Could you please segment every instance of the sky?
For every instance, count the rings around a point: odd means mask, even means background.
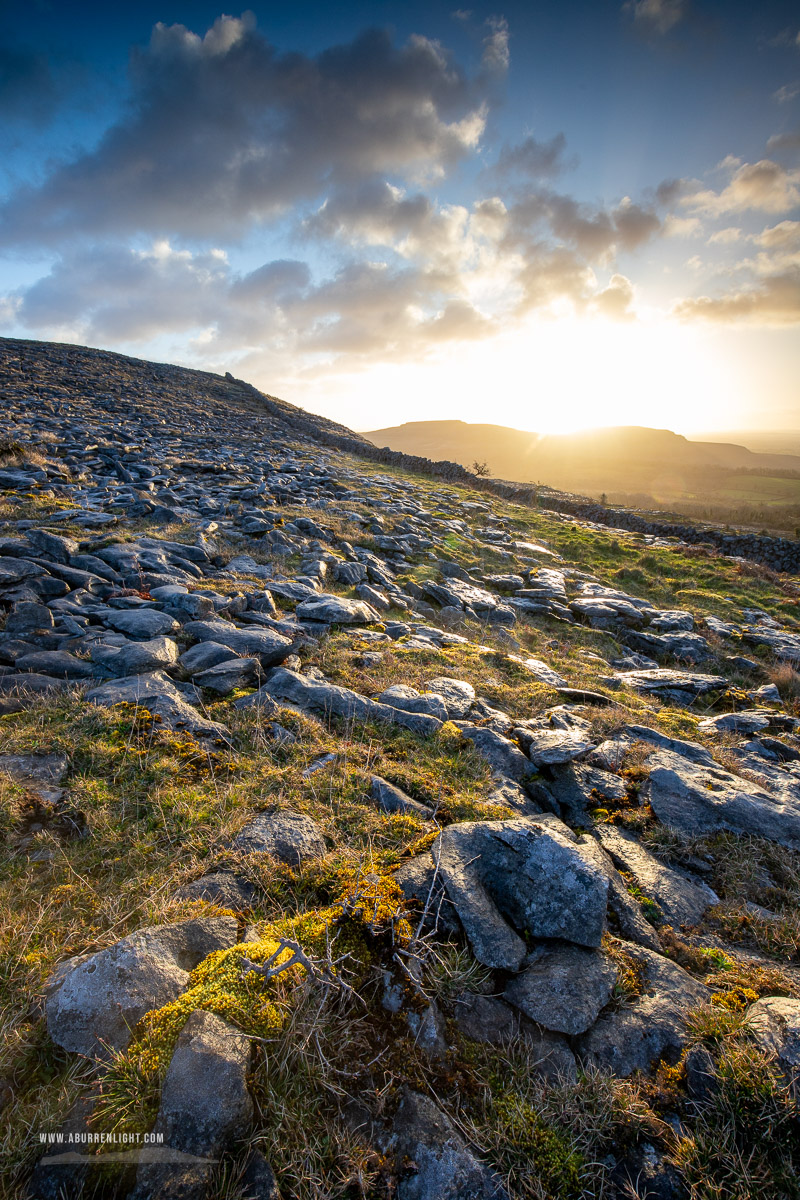
[[[146,0],[65,4],[60,0],[0,0],[0,335],[78,343],[235,375],[266,391],[362,431],[417,420],[460,419],[548,432],[626,424],[699,431],[800,429],[800,14],[794,2],[721,0],[527,0],[459,8],[436,1],[264,4],[225,13],[215,3]]]

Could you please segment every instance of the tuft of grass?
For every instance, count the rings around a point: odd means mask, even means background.
[[[693,1036],[706,1042],[712,1049],[715,1072],[712,1086],[702,1100],[691,1102],[692,1125],[685,1125],[672,1153],[672,1160],[681,1172],[693,1198],[703,1200],[796,1200],[800,1195],[800,1139],[795,1098],[775,1062],[746,1039],[743,1010],[709,1005],[693,1014],[690,1025]]]
[[[428,993],[438,1000],[448,1002],[464,991],[477,992],[484,992],[490,987],[492,980],[492,972],[480,964],[467,949],[450,944],[439,946],[430,946],[425,967],[425,986]]]
[[[364,1023],[353,1010],[310,994],[293,1011],[282,1030],[261,1042],[251,1081],[259,1128],[257,1143],[280,1180],[282,1194],[289,1200],[335,1200],[342,1196],[369,1197],[381,1165],[379,1157],[364,1139],[350,1131],[340,1115],[353,1075],[353,1064],[373,1057]]]
[[[545,1083],[537,1072],[534,1046],[522,1040],[500,1050],[471,1042],[469,1050],[470,1068],[477,1092],[462,1105],[461,1124],[476,1146],[499,1170],[510,1195],[521,1200],[578,1200],[582,1197],[607,1195],[610,1167],[603,1159],[611,1152],[618,1156],[641,1135],[663,1136],[665,1127],[647,1101],[637,1081],[621,1080],[589,1068],[576,1082]]]

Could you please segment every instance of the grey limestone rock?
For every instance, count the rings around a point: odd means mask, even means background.
[[[800,1081],[800,1000],[788,997],[771,996],[759,998],[750,1008],[747,1015],[747,1027],[759,1046],[770,1056],[774,1056],[787,1079],[796,1090]]]
[[[224,660],[193,675],[193,682],[198,686],[213,691],[220,695],[227,695],[235,689],[249,686],[257,682],[262,673],[259,662],[256,658],[236,657]]]
[[[106,682],[87,693],[88,701],[105,706],[111,706],[124,702],[138,705],[160,719],[166,727],[185,730],[197,737],[226,741],[230,740],[229,732],[225,726],[202,717],[185,699],[173,682],[160,671]]]
[[[320,593],[299,603],[296,609],[296,615],[300,620],[317,621],[331,624],[354,625],[367,625],[381,620],[378,612],[369,604],[362,600],[353,600],[326,593]]]
[[[443,938],[456,937],[461,931],[461,925],[455,908],[447,895],[440,872],[429,854],[423,854],[407,860],[394,872],[394,877],[406,900],[414,904],[424,918],[422,923],[424,932],[434,931]]]
[[[508,1195],[491,1169],[476,1159],[447,1116],[427,1097],[408,1091],[404,1095],[394,1121],[391,1142],[396,1158],[397,1168],[401,1175],[398,1185],[398,1200],[508,1200]]]
[[[37,636],[45,635],[53,629],[54,621],[53,612],[45,605],[34,602],[23,602],[17,603],[7,617],[4,628],[6,634],[13,634],[18,637]]]
[[[165,1140],[155,1161],[142,1160],[137,1173],[137,1184],[131,1200],[204,1200],[208,1192],[214,1166],[220,1154],[237,1140],[246,1139],[252,1123],[253,1107],[246,1080],[250,1056],[250,1041],[214,1013],[198,1010],[191,1014],[180,1034],[162,1086],[160,1108],[153,1131]]]
[[[320,829],[313,820],[303,814],[284,809],[278,809],[271,812],[258,814],[246,824],[233,841],[232,848],[246,854],[267,853],[292,866],[297,866],[309,860],[321,857],[326,853],[326,845]]]
[[[175,665],[178,659],[178,645],[173,639],[165,636],[159,636],[148,640],[131,642],[119,647],[97,643],[91,650],[92,661],[112,676],[123,677],[139,675],[160,670],[166,670]]]
[[[280,704],[323,717],[337,716],[345,719],[370,720],[401,725],[419,734],[430,734],[441,728],[441,723],[437,718],[421,713],[411,713],[368,699],[351,690],[311,678],[285,668],[277,668],[251,701],[257,702],[256,697],[264,693]]]
[[[778,796],[713,764],[695,763],[672,751],[658,750],[648,760],[650,773],[646,788],[646,795],[660,821],[694,837],[723,830],[757,835],[791,847],[800,847],[800,804],[788,795]]]
[[[33,672],[69,680],[80,680],[93,677],[94,671],[93,664],[62,650],[42,650],[18,657],[15,663],[16,670]]]
[[[249,1040],[214,1013],[198,1010],[191,1014],[180,1035],[162,1087],[161,1104],[155,1127],[156,1131],[165,1133],[165,1143],[187,1153],[215,1156],[235,1139],[246,1136],[254,1109],[245,1083],[250,1054]]]
[[[534,953],[534,962],[508,984],[503,996],[532,1020],[549,1030],[573,1036],[583,1033],[593,1025],[602,1009],[609,1001],[616,979],[616,968],[602,952],[572,945],[554,944]]]
[[[675,1061],[686,1041],[686,1016],[690,1009],[708,1000],[710,994],[705,986],[694,979],[678,965],[658,954],[643,947],[627,944],[626,951],[638,964],[644,975],[646,992],[628,1005],[601,1015],[596,1023],[577,1043],[578,1057],[587,1063],[625,1077],[637,1070],[647,1072],[655,1060],[663,1056]]]
[[[588,947],[598,946],[605,926],[608,879],[554,819],[531,817],[495,822],[466,822],[445,828],[431,850],[477,959],[489,967],[518,971],[527,949],[517,930],[539,938],[558,938]]]
[[[232,946],[237,940],[237,921],[231,917],[213,917],[142,929],[106,949],[79,960],[69,960],[61,964],[49,983],[46,1002],[47,1029],[53,1041],[66,1050],[90,1056],[102,1055],[106,1049],[119,1050],[128,1046],[135,1025],[145,1013],[174,999],[185,989],[190,971],[212,951]]]
[[[486,727],[462,726],[462,735],[471,741],[477,751],[488,763],[493,773],[504,778],[509,778],[518,783],[523,783],[537,773],[536,769],[530,761],[514,743],[500,733]]]
[[[427,806],[407,795],[399,788],[379,776],[371,776],[371,797],[384,812],[408,813],[428,819],[433,815],[431,809]]]
[[[659,668],[615,672],[615,677],[622,682],[628,684],[637,691],[676,700],[678,702],[688,703],[699,697],[725,691],[727,684],[726,680],[720,676]]]
[[[249,882],[239,879],[231,873],[222,871],[207,874],[180,887],[175,894],[178,899],[203,900],[236,911],[246,911],[252,907],[256,889]]]
[[[197,643],[180,655],[178,663],[182,670],[190,674],[206,670],[222,662],[230,660],[232,653],[231,648],[214,641],[202,641]]]
[[[222,620],[188,622],[184,627],[185,633],[201,642],[213,642],[229,648],[237,655],[257,657],[263,667],[270,667],[285,660],[292,651],[292,641],[277,632],[260,628],[241,628]]]
[[[528,757],[536,767],[562,765],[586,756],[594,747],[594,743],[569,732],[556,730],[550,731],[533,730],[527,746]]]
[[[699,724],[699,729],[710,732],[732,732],[748,735],[757,733],[767,728],[772,720],[772,713],[761,710],[745,710],[740,712],[726,713],[704,719]]]
[[[475,690],[468,682],[445,676],[440,676],[426,681],[424,685],[428,693],[434,693],[442,698],[448,720],[464,719],[475,700]]]
[[[632,875],[643,894],[656,902],[668,923],[678,927],[697,925],[709,907],[720,902],[719,898],[707,884],[663,863],[647,850],[634,835],[612,825],[599,824],[596,829],[597,837],[618,868]]]
[[[107,626],[137,640],[149,640],[155,637],[172,633],[178,629],[178,624],[173,617],[155,608],[142,608],[127,610],[118,610],[110,609],[104,610],[103,619]]]
[[[448,720],[448,712],[444,701],[437,695],[420,694],[416,689],[402,684],[395,684],[386,689],[376,698],[378,702],[407,712],[422,713],[432,716],[443,722]]]

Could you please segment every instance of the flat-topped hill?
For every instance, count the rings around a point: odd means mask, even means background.
[[[634,426],[590,429],[572,433],[544,435],[490,424],[474,424],[461,421],[422,421],[371,431],[363,435],[376,445],[433,458],[447,457],[467,466],[475,462],[487,463],[494,477],[523,482],[538,481],[548,486],[644,509],[668,509],[699,520],[769,529],[793,535],[800,524],[800,456],[795,454],[761,453],[730,442],[691,440],[668,430]]]

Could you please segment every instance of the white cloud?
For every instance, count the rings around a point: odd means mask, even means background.
[[[676,27],[685,17],[687,10],[686,0],[627,0],[621,10],[631,16],[635,27],[647,34],[663,37]]]
[[[634,289],[630,279],[620,274],[613,274],[607,287],[596,295],[593,302],[593,308],[602,315],[617,320],[629,320],[634,319],[635,315],[633,311]]]
[[[712,216],[755,210],[770,213],[788,212],[800,202],[800,170],[787,168],[767,158],[751,164],[729,157],[719,166],[733,172],[730,182],[719,193],[687,181],[681,181],[683,193],[679,202],[690,210]]]
[[[484,38],[482,61],[484,68],[491,73],[502,75],[507,71],[510,63],[509,42],[509,29],[507,21],[503,17],[490,18],[488,22],[490,33]]]
[[[768,249],[778,248],[779,249],[800,247],[800,221],[785,220],[774,226],[765,228],[760,234],[753,236],[752,240],[758,245]]]
[[[680,217],[668,213],[663,223],[663,236],[671,237],[689,238],[699,236],[703,227],[698,217]]]
[[[795,99],[800,93],[800,80],[796,80],[782,86],[773,93],[773,97],[779,105],[789,103]]]
[[[774,276],[757,285],[733,289],[720,297],[703,296],[682,301],[676,306],[675,314],[682,319],[697,319],[728,324],[740,323],[776,327],[800,324],[800,269],[794,269]]]
[[[737,227],[727,227],[712,234],[708,239],[708,245],[728,245],[736,242],[742,237],[742,230]]]

